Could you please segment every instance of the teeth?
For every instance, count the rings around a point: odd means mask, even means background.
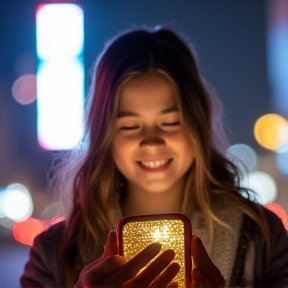
[[[158,168],[162,166],[167,163],[165,160],[161,160],[159,161],[153,161],[141,162],[142,165],[148,168]]]

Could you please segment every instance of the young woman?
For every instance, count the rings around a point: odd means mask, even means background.
[[[73,197],[66,220],[52,227],[36,238],[21,280],[22,287],[172,287],[177,287],[173,280],[179,269],[179,265],[173,262],[175,251],[168,249],[159,255],[160,247],[156,242],[149,246],[128,262],[118,255],[116,236],[112,231],[117,221],[123,216],[180,212],[190,217],[193,229],[192,248],[193,265],[191,286],[218,287],[288,287],[288,237],[280,219],[273,213],[247,199],[248,191],[240,187],[237,169],[225,156],[223,145],[225,137],[222,132],[217,99],[209,91],[199,73],[195,59],[187,44],[172,30],[159,28],[134,30],[124,33],[111,41],[107,46],[96,64],[88,102],[89,108],[86,133],[80,145],[63,163],[61,170],[57,172],[58,190],[73,192]],[[137,274],[156,255],[156,260],[147,268]],[[73,179],[73,187],[69,186],[69,179]]]

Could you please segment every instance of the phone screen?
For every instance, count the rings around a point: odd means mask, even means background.
[[[177,262],[180,266],[180,270],[173,281],[177,282],[179,287],[186,287],[186,283],[190,280],[191,266],[191,253],[190,249],[191,229],[191,225],[189,220],[185,215],[179,214],[162,214],[160,215],[156,215],[138,216],[122,218],[117,225],[117,230],[119,245],[119,249],[120,255],[124,255],[127,260],[129,260],[149,245],[156,242],[161,244],[161,250],[169,249],[173,249],[176,254],[173,262]]]

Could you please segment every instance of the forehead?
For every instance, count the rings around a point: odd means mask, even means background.
[[[150,111],[160,109],[167,109],[173,107],[177,107],[176,94],[175,88],[173,84],[170,80],[163,76],[156,73],[148,73],[147,75],[135,78],[126,83],[123,88],[119,96],[119,111],[126,110],[128,111],[133,110],[146,110]]]

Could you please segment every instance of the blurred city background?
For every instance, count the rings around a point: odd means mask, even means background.
[[[82,132],[83,105],[85,94],[90,82],[91,68],[106,42],[117,33],[132,27],[163,25],[182,32],[195,48],[202,74],[215,89],[224,106],[224,123],[231,145],[227,152],[237,163],[244,172],[243,184],[259,192],[257,200],[278,214],[287,229],[288,193],[288,13],[288,2],[284,0],[236,0],[232,1],[194,0],[84,0],[80,1],[0,0],[0,288],[19,288],[19,279],[30,250],[34,236],[63,218],[51,219],[47,217],[50,208],[51,193],[48,187],[48,169],[55,155],[63,149],[69,149],[77,143]]]

